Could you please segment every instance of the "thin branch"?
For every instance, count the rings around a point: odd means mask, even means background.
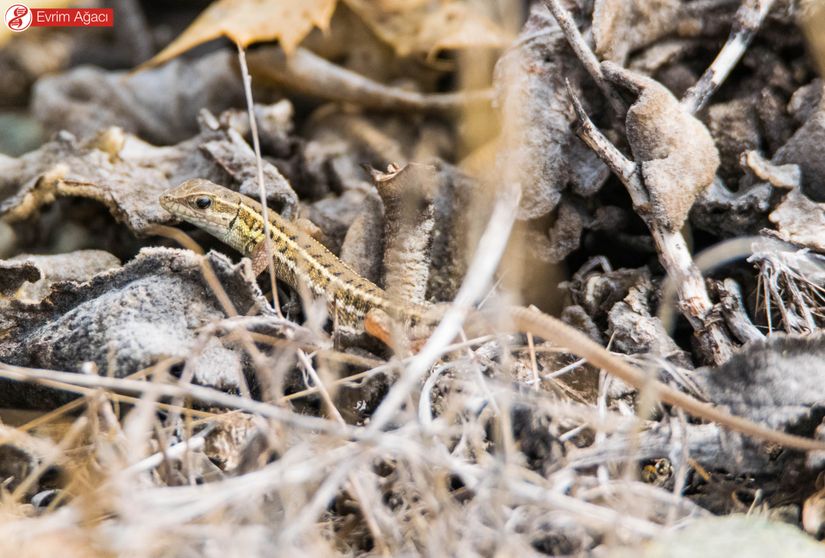
[[[124,477],[131,475],[135,475],[151,471],[165,462],[175,460],[181,460],[189,453],[202,451],[205,446],[205,434],[209,431],[206,430],[184,441],[169,447],[162,451],[157,452],[126,468],[120,474]]]
[[[239,60],[249,116],[250,128],[257,165],[257,175],[264,228],[264,244],[267,260],[273,304],[276,313],[282,317],[278,298],[270,228],[271,224],[269,218],[266,191],[263,174],[263,168],[259,137],[251,90],[251,79],[246,60],[245,51],[242,45],[237,43]]]
[[[205,403],[232,409],[238,409],[303,429],[345,437],[359,437],[362,430],[351,426],[343,426],[333,421],[295,413],[277,406],[243,397],[236,396],[214,389],[192,384],[166,384],[101,376],[96,376],[50,370],[43,370],[14,366],[0,363],[0,377],[16,381],[29,382],[66,391],[77,391],[87,394],[87,388],[103,388],[123,393],[151,394],[157,397],[188,398]]]
[[[23,479],[10,496],[10,502],[19,502],[27,492],[40,480],[43,475],[56,461],[59,456],[65,455],[70,448],[87,427],[89,423],[88,417],[82,416],[75,420],[69,429],[63,436],[55,452],[42,461]]]
[[[662,227],[653,219],[647,218],[647,194],[636,164],[623,156],[591,121],[573,92],[570,91],[573,104],[581,123],[578,133],[581,138],[620,179],[627,188],[637,212],[646,222],[651,232],[660,260],[677,292],[680,308],[699,338],[714,364],[720,364],[726,361],[733,353],[730,341],[719,323],[712,318],[713,305],[708,294],[702,275],[693,261],[684,239],[679,231],[671,231]]]
[[[642,370],[618,358],[581,332],[559,320],[548,315],[521,307],[513,307],[508,310],[508,315],[521,331],[530,331],[550,341],[566,348],[579,357],[587,359],[590,364],[608,372],[613,376],[640,390],[646,390],[654,397],[661,401],[678,407],[695,417],[714,422],[728,429],[756,438],[777,443],[783,446],[809,450],[819,450],[825,447],[825,442],[819,440],[806,438],[771,429],[742,417],[733,415],[722,409],[701,401],[687,394],[651,378]]]
[[[617,175],[625,185],[635,208],[645,211],[650,200],[639,173],[638,166],[632,161],[626,158],[596,127],[590,119],[569,83],[565,83],[580,124],[580,129],[578,133],[582,140],[597,154],[613,173]]]
[[[681,102],[683,107],[691,114],[695,113],[702,109],[713,94],[725,80],[744,54],[771,8],[775,0],[744,0],[735,15],[735,20],[729,38],[714,60],[694,86],[687,91]]]
[[[288,56],[278,47],[257,50],[250,54],[250,62],[256,75],[285,86],[297,92],[341,103],[352,103],[362,107],[380,110],[404,110],[449,112],[463,109],[469,106],[489,106],[493,98],[492,89],[435,94],[426,94],[385,85],[332,63],[304,48],[298,47]]]

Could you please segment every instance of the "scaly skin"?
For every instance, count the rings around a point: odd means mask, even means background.
[[[312,237],[274,212],[269,212],[272,255],[277,277],[299,291],[305,289],[326,300],[331,315],[336,316],[336,326],[363,333],[368,312],[381,311],[406,325],[435,324],[441,312],[432,305],[423,305],[391,300],[385,291],[358,274]],[[580,332],[548,315],[521,307],[510,307],[502,319],[509,319],[519,331],[534,334],[566,348],[575,354],[639,390],[645,390],[664,402],[681,408],[695,417],[714,422],[733,430],[790,448],[825,451],[825,443],[773,430],[726,412],[652,379],[641,370],[620,359]],[[160,203],[170,213],[205,230],[244,255],[257,259],[264,248],[264,222],[260,203],[238,193],[205,180],[193,179],[161,195]]]
[[[326,301],[330,314],[335,317],[337,326],[353,333],[363,332],[364,319],[370,310],[379,310],[405,324],[415,325],[427,321],[431,307],[390,300],[385,291],[353,270],[314,238],[274,212],[269,211],[271,244],[276,276],[298,292],[305,289]],[[241,253],[254,259],[265,253],[263,212],[260,204],[250,198],[206,180],[193,179],[162,195],[159,202],[170,213],[205,230]]]

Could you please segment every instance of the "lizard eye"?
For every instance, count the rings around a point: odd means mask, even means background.
[[[206,209],[211,206],[212,202],[211,198],[207,196],[200,196],[195,199],[195,205],[200,209]]]

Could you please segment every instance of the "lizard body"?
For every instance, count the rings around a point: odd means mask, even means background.
[[[325,300],[337,326],[362,333],[371,312],[380,311],[406,325],[436,324],[441,313],[435,306],[392,300],[384,290],[358,274],[307,233],[274,212],[269,212],[270,243],[277,277],[299,291],[306,290]],[[701,401],[652,378],[640,369],[617,357],[582,333],[549,315],[522,307],[509,307],[502,319],[510,321],[518,331],[539,336],[561,346],[637,389],[651,394],[661,401],[681,408],[695,417],[717,423],[735,431],[791,448],[825,451],[825,442],[801,437],[770,429]],[[163,194],[160,199],[161,205],[172,214],[203,229],[240,252],[260,262],[265,246],[263,213],[259,202],[203,179],[192,179]],[[259,271],[265,268],[259,264],[255,267]]]
[[[277,277],[299,292],[307,288],[314,296],[324,299],[337,326],[353,332],[363,331],[363,323],[368,312],[377,309],[406,324],[422,324],[432,312],[429,307],[391,300],[385,291],[353,270],[313,237],[276,213],[269,211],[270,240]],[[162,195],[160,200],[161,205],[176,216],[205,230],[241,253],[252,258],[257,273],[266,267],[256,264],[266,257],[263,214],[260,203],[246,196],[205,180],[193,179]]]

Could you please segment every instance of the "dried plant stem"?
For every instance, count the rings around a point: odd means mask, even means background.
[[[62,438],[55,453],[47,459],[40,462],[35,469],[28,474],[20,483],[9,497],[11,502],[19,502],[23,497],[55,462],[58,456],[65,454],[87,427],[90,422],[84,415],[75,420],[70,428]]]
[[[694,86],[689,89],[682,100],[682,106],[690,113],[695,113],[702,109],[713,94],[724,81],[732,70],[742,57],[771,8],[775,0],[744,0],[735,15],[735,20],[729,38],[714,60]]]
[[[343,426],[333,421],[292,412],[280,407],[248,398],[231,395],[221,391],[192,384],[165,384],[100,376],[95,376],[50,370],[41,370],[14,366],[0,363],[0,377],[16,381],[29,382],[66,391],[75,391],[81,393],[88,393],[88,388],[101,388],[123,393],[149,394],[156,397],[187,398],[226,408],[241,410],[306,430],[347,437],[359,437],[360,429],[350,426]]]
[[[733,353],[731,342],[721,325],[712,315],[713,307],[701,273],[693,261],[684,239],[679,231],[666,230],[653,219],[647,219],[648,196],[636,165],[625,157],[596,127],[589,118],[575,94],[570,91],[572,102],[581,124],[578,133],[581,138],[623,182],[629,193],[637,213],[644,218],[651,232],[660,260],[677,292],[680,309],[691,325],[702,346],[704,356],[713,364],[723,364]]]
[[[149,456],[136,463],[132,464],[121,472],[122,477],[131,475],[135,475],[153,470],[166,461],[181,460],[189,453],[202,451],[205,445],[204,436],[201,434],[191,437],[184,441],[164,449]]]
[[[377,521],[365,496],[365,491],[358,478],[354,473],[348,472],[347,477],[352,488],[353,495],[358,504],[370,532],[382,555],[389,555],[387,547]],[[309,358],[303,351],[299,350],[298,355],[303,366],[319,393],[328,411],[339,424],[346,425],[345,420],[336,406],[330,394]],[[328,501],[322,504],[328,505]]]
[[[809,450],[825,449],[825,442],[800,437],[773,430],[743,418],[735,416],[657,381],[651,379],[641,370],[617,357],[579,331],[548,315],[523,308],[509,308],[509,316],[521,331],[530,331],[544,338],[567,348],[576,355],[586,359],[593,365],[603,369],[615,377],[636,388],[646,390],[659,400],[678,407],[692,415],[718,424],[729,429],[760,439],[774,442],[783,446]]]
[[[288,56],[278,47],[257,50],[249,56],[253,70],[256,74],[299,92],[340,103],[345,102],[368,108],[381,110],[448,111],[461,110],[469,106],[489,106],[494,95],[490,89],[437,94],[425,94],[389,86],[375,81],[330,62],[306,49],[298,47]]]
[[[766,339],[764,335],[753,323],[748,315],[743,299],[741,288],[733,279],[727,278],[721,284],[719,290],[719,298],[722,305],[724,315],[729,328],[738,339],[743,343],[753,342]]]
[[[257,165],[257,175],[259,190],[259,194],[264,226],[264,245],[267,258],[273,306],[277,314],[282,317],[278,298],[270,228],[270,224],[263,173],[263,168],[259,137],[251,89],[251,79],[246,60],[245,51],[242,45],[238,42],[237,47],[248,111],[250,128]]]

